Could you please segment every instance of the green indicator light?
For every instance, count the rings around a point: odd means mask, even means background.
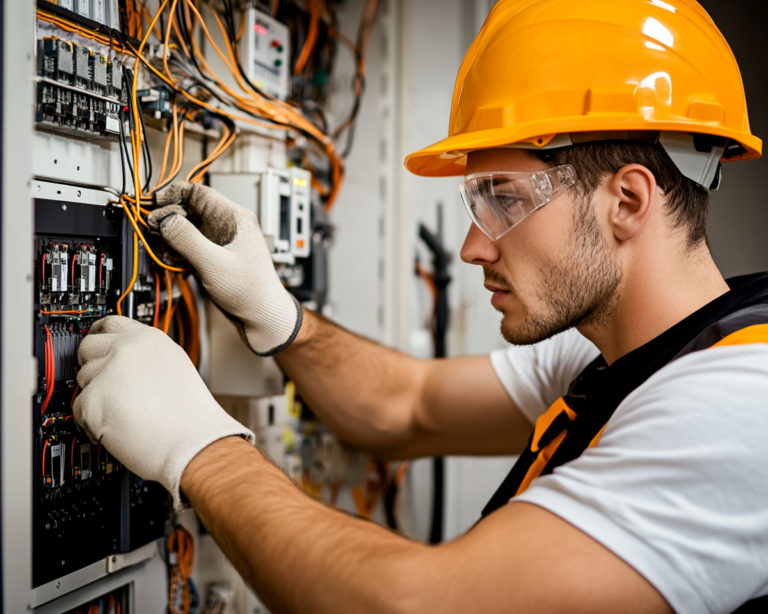
[[[278,67],[282,66],[283,62],[282,59],[276,59],[274,62],[274,66],[277,67]]]
[[[282,53],[284,51],[284,47],[281,45],[280,44],[277,48],[277,52],[280,53]]]

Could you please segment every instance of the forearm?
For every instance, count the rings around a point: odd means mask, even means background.
[[[431,548],[394,535],[372,523],[356,519],[328,508],[301,493],[282,472],[241,439],[227,438],[209,446],[190,463],[183,475],[181,486],[204,524],[243,577],[255,590],[274,614],[297,612],[334,613],[338,612],[397,613],[416,611],[423,592],[416,577],[421,569],[427,569]]]
[[[296,384],[303,398],[317,415],[338,435],[351,444],[361,449],[386,455],[396,448],[400,448],[410,436],[415,403],[420,403],[427,363],[411,357],[349,332],[315,313],[305,310],[303,326],[294,343],[275,357],[280,367]]]

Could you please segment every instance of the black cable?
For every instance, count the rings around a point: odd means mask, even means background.
[[[451,280],[448,274],[448,268],[450,257],[444,247],[440,236],[432,233],[421,223],[419,229],[419,237],[423,240],[433,257],[433,279],[437,292],[435,304],[434,327],[434,358],[443,358],[447,355],[446,338],[449,321],[448,298],[447,288]],[[436,457],[433,461],[433,506],[429,541],[433,544],[440,543],[443,538],[445,483],[445,466],[443,457]]]
[[[125,167],[126,163],[124,150],[125,140],[124,119],[122,109],[119,113],[119,120],[120,124],[119,129],[120,149],[121,165],[121,170],[122,182],[121,195],[126,194],[126,176]]]

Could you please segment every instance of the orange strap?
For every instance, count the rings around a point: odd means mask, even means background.
[[[529,468],[516,493],[518,495],[525,491],[530,485],[541,473],[566,436],[568,428],[564,429],[540,450],[539,442],[556,418],[565,413],[571,422],[578,416],[565,402],[561,396],[550,406],[548,410],[537,419],[531,444],[531,451],[538,454],[536,458]]]
[[[727,336],[712,346],[711,348],[738,345],[744,345],[756,343],[768,343],[768,324],[757,324],[737,331]]]
[[[567,432],[566,427],[552,440],[543,449],[539,450],[539,441],[556,417],[564,411],[572,422],[576,417],[576,413],[568,407],[562,396],[541,416],[537,419],[530,451],[539,454],[530,467],[516,493],[518,495],[525,491],[535,479],[539,476],[566,436]],[[711,346],[711,348],[759,343],[768,343],[768,324],[759,324],[744,328],[733,333]],[[590,443],[588,448],[595,447],[599,442],[607,426],[607,422]]]

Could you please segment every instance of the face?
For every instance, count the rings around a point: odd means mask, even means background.
[[[493,293],[491,304],[503,315],[501,331],[506,341],[518,345],[535,343],[574,326],[597,325],[611,314],[618,296],[618,289],[622,276],[618,257],[598,219],[597,211],[601,195],[599,187],[591,201],[580,195],[574,186],[548,204],[536,211],[498,240],[492,241],[473,224],[468,233],[461,254],[463,261],[484,267],[485,287]],[[466,174],[499,171],[535,171],[547,168],[547,164],[519,150],[509,149],[494,149],[470,153]]]

